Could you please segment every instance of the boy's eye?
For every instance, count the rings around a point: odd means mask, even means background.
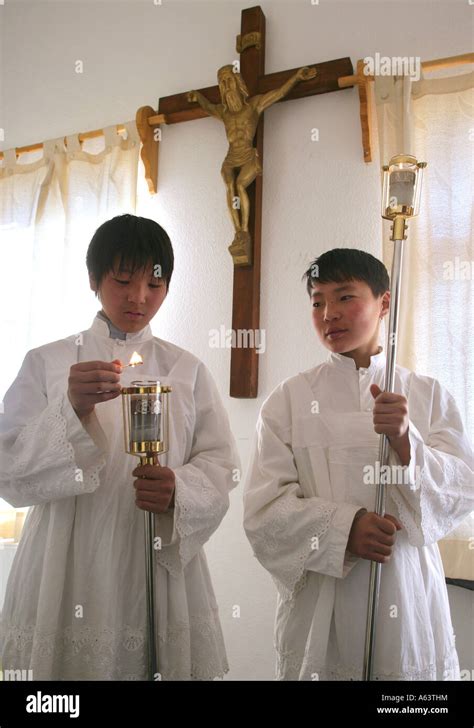
[[[346,299],[350,299],[354,297],[353,295],[348,294],[346,295],[341,297],[341,301],[345,300]],[[319,302],[313,302],[312,306],[314,307],[312,308],[317,308],[322,304]]]
[[[116,282],[122,285],[126,285],[131,281],[127,280],[124,280],[114,279]],[[149,284],[150,287],[155,289],[160,288],[162,287],[163,283],[161,283],[157,285]]]

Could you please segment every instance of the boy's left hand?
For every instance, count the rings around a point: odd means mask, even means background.
[[[399,456],[403,465],[408,465],[410,461],[410,446],[408,434],[409,421],[408,402],[404,396],[393,393],[384,392],[375,384],[370,385],[370,391],[375,401],[373,411],[373,420],[375,433],[384,434],[388,437],[391,446]]]
[[[162,467],[159,463],[155,465],[138,465],[131,474],[137,477],[133,484],[136,490],[136,504],[138,508],[158,514],[165,512],[174,505],[175,477],[174,471],[167,467]]]

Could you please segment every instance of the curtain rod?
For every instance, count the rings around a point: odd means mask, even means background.
[[[80,143],[87,139],[103,136],[103,129],[98,129],[87,132],[81,133],[78,136]],[[16,148],[16,152],[17,158],[20,154],[41,149],[43,148],[43,143],[38,143]],[[116,127],[117,134],[120,134],[124,132],[126,128],[123,124],[117,124]],[[0,152],[0,159],[4,158],[3,152]],[[67,147],[66,139],[68,138],[64,136],[64,143]]]
[[[423,70],[428,71],[439,68],[453,67],[467,64],[474,63],[474,53],[467,53],[465,54],[422,62],[421,66]],[[350,87],[360,82],[359,75],[341,77],[337,80],[340,88]],[[16,148],[16,153],[17,157],[24,153],[41,149],[43,148],[43,143],[33,144]],[[78,135],[81,144],[85,139],[95,138],[103,135],[103,129],[99,129],[82,133]],[[165,115],[161,114],[148,117],[148,125],[155,126],[161,123],[166,123]],[[126,129],[123,124],[116,125],[117,134],[121,133]],[[0,152],[0,160],[4,157],[3,152]],[[373,80],[373,76],[367,76],[366,79]],[[64,137],[64,143],[66,147],[66,137]]]
[[[474,63],[474,53],[467,53],[464,54],[421,62],[421,68],[425,71],[430,71],[441,68],[454,67]],[[350,87],[361,82],[358,74],[349,76],[341,77],[338,80],[338,84],[340,88]],[[370,74],[364,74],[364,78],[367,80],[374,81],[374,76]]]

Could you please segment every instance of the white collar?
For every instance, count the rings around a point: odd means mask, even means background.
[[[341,368],[345,368],[348,370],[356,370],[356,365],[353,358],[342,354],[338,354],[330,351],[327,358],[328,363]],[[378,352],[370,357],[370,364],[366,371],[373,371],[377,368],[386,366],[386,356],[383,347],[379,346]]]
[[[111,333],[107,321],[96,315],[89,330],[91,332],[96,335],[107,338],[111,338]],[[153,338],[153,333],[149,324],[137,333],[126,333],[124,340],[128,343],[138,343]]]

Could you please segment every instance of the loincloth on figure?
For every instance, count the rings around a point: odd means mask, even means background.
[[[262,168],[257,148],[249,147],[244,149],[240,149],[230,148],[222,165],[222,172],[231,170],[235,168],[240,168],[249,163],[253,163],[257,174],[262,174]]]

